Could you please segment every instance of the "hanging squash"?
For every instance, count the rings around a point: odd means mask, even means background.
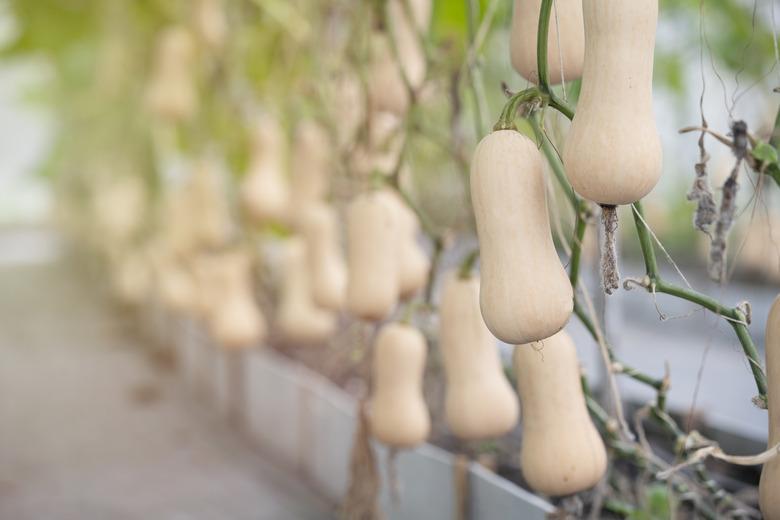
[[[383,327],[377,337],[374,347],[372,368],[374,388],[370,403],[370,422],[372,435],[380,442],[398,448],[409,448],[423,442],[428,436],[430,429],[430,416],[422,394],[422,383],[427,349],[425,339],[420,331],[408,324],[392,323]]]
[[[399,273],[397,245],[398,224],[394,209],[381,192],[368,192],[358,196],[350,203],[347,213],[348,274],[347,297],[347,308],[352,314],[361,319],[377,321],[384,319],[393,311],[398,301],[399,291]]]
[[[514,130],[500,130],[487,135],[479,144],[474,154],[471,170],[471,193],[479,240],[482,278],[480,298],[483,317],[488,327],[496,337],[509,344],[523,344],[547,338],[563,328],[573,311],[573,292],[567,275],[559,259],[553,243],[547,207],[541,155],[536,146],[531,140]]]
[[[563,158],[567,177],[577,193],[589,200],[605,206],[630,204],[646,196],[655,186],[661,175],[662,150],[653,112],[652,95],[653,60],[659,0],[583,0],[586,43],[582,87],[576,113],[566,140]]]
[[[212,335],[221,346],[231,349],[245,348],[255,346],[264,340],[267,333],[266,322],[253,296],[251,274],[251,262],[246,253],[238,251],[227,252],[218,256],[217,288],[219,299],[213,303],[209,317],[209,324]]]
[[[302,238],[292,237],[285,246],[284,276],[282,290],[277,317],[277,327],[283,338],[288,342],[303,344],[313,344],[322,343],[335,333],[337,326],[337,319],[335,314],[315,305],[312,299],[309,271],[306,264],[306,245]]]
[[[194,61],[194,42],[189,32],[182,27],[174,26],[164,30],[158,39],[151,78],[146,95],[146,102],[153,114],[163,119],[175,122],[188,120],[195,114],[197,107],[197,96],[194,85],[192,68]]]
[[[290,197],[289,188],[284,174],[283,159],[283,133],[276,120],[269,115],[265,115],[258,119],[252,133],[250,165],[247,173],[241,184],[241,196],[243,205],[251,219],[258,224],[263,224],[273,221],[279,222],[287,220]]]
[[[463,278],[453,271],[446,276],[441,297],[440,310],[439,340],[447,381],[445,409],[447,423],[454,434],[463,439],[476,440],[498,437],[507,433],[516,425],[519,414],[517,398],[504,373],[497,347],[497,342],[485,325],[479,309],[479,281],[477,277]]]
[[[766,326],[765,347],[768,393],[769,433],[768,438],[769,448],[780,442],[780,296],[774,302],[769,313]],[[759,490],[759,501],[762,514],[768,520],[775,520],[780,519],[780,470],[780,459],[775,457],[764,465],[761,475]]]
[[[548,34],[547,63],[550,84],[559,84],[565,81],[572,81],[581,78],[583,68],[585,41],[582,0],[556,0],[553,6]],[[510,37],[510,54],[513,67],[522,76],[530,82],[538,83],[537,58],[537,46],[538,26],[541,8],[541,0],[515,0]]]
[[[569,335],[563,330],[548,339],[531,344],[515,347],[514,363],[523,412],[521,465],[524,478],[535,491],[551,496],[561,496],[573,494],[590,488],[597,484],[606,471],[607,458],[604,444],[589,415],[580,379],[580,370],[575,347]]]
[[[343,308],[346,299],[347,271],[345,259],[341,247],[340,232],[338,217],[334,209],[324,203],[319,203],[306,208],[303,212],[301,218],[301,226],[304,239],[306,244],[308,276],[310,281],[312,298],[315,304],[328,310],[337,311]]]

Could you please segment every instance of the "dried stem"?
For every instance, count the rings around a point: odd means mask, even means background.
[[[603,290],[609,295],[619,288],[620,276],[618,266],[617,235],[618,225],[618,220],[617,207],[604,205],[602,208],[601,218],[603,227],[603,239],[601,251],[601,270]]]

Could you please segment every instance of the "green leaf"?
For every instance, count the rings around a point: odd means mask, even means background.
[[[778,160],[778,151],[772,146],[765,142],[759,142],[752,148],[751,152],[752,156],[766,166],[773,164],[777,164]]]

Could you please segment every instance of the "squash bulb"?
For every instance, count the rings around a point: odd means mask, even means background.
[[[581,92],[576,114],[566,140],[563,158],[566,174],[575,191],[588,200],[607,206],[630,204],[646,196],[656,186],[661,174],[662,150],[653,112],[652,95],[653,59],[659,0],[583,0],[586,46]]]
[[[430,416],[422,394],[422,385],[427,347],[425,339],[421,332],[412,326],[393,322],[383,327],[377,337],[374,347],[372,368],[374,389],[370,402],[370,423],[372,435],[378,440],[386,445],[402,448],[412,447],[426,440],[430,430]]]
[[[514,130],[500,130],[487,135],[479,144],[473,156],[470,184],[480,248],[482,283],[480,293],[482,315],[489,329],[496,337],[509,344],[522,344],[540,340],[553,335],[564,327],[573,309],[573,291],[567,275],[559,259],[553,243],[546,201],[546,190],[541,156],[536,146],[531,140]]]
[[[431,265],[427,255],[418,242],[420,231],[420,222],[417,215],[395,191],[385,190],[382,194],[387,197],[388,202],[393,208],[397,222],[397,246],[396,253],[398,257],[399,281],[399,297],[404,300],[411,297],[426,286]]]
[[[765,345],[768,392],[769,433],[768,438],[768,446],[771,447],[780,442],[780,297],[778,297],[771,307],[767,321]],[[768,520],[775,520],[780,519],[780,469],[780,459],[775,457],[764,465],[762,470],[759,488],[759,503],[762,514]]]
[[[347,274],[346,265],[340,242],[338,217],[334,209],[323,203],[304,208],[301,218],[302,233],[306,243],[308,275],[311,285],[312,298],[315,304],[329,310],[337,311],[344,307],[346,296]]]
[[[196,4],[194,25],[201,40],[208,48],[217,51],[223,48],[226,38],[228,29],[225,8],[223,4],[223,0],[198,0]]]
[[[337,324],[336,314],[316,306],[312,300],[311,285],[306,259],[307,255],[305,242],[300,237],[294,237],[286,243],[283,286],[277,319],[277,327],[284,339],[293,343],[310,344],[320,343],[326,340],[336,332]]]
[[[181,27],[174,26],[164,30],[158,39],[152,74],[146,95],[146,101],[152,113],[163,119],[175,122],[191,119],[197,109],[197,96],[192,77],[192,70],[195,48],[193,40],[188,31]]]
[[[208,248],[216,248],[224,246],[230,239],[233,231],[233,224],[228,205],[224,180],[221,172],[214,161],[207,159],[202,159],[196,164],[187,188],[189,218],[192,223],[197,246]]]
[[[590,488],[597,484],[606,471],[607,458],[604,444],[589,415],[581,385],[579,364],[575,347],[569,335],[563,330],[541,342],[515,347],[514,363],[523,412],[523,431],[521,465],[525,479],[535,491],[551,496],[570,495]]]
[[[416,91],[420,88],[425,79],[427,68],[425,52],[422,46],[422,41],[418,33],[419,22],[410,18],[409,14],[416,18],[415,9],[411,9],[411,13],[406,12],[404,5],[404,0],[387,0],[387,16],[390,21],[389,30],[394,41],[399,57],[402,72],[408,81],[410,86]]]
[[[557,84],[578,79],[582,76],[585,42],[582,0],[556,0],[551,13],[548,36],[547,65],[550,84]],[[510,37],[510,56],[513,67],[519,74],[532,83],[538,83],[537,58],[537,46],[538,26],[541,8],[541,0],[515,0]]]
[[[277,122],[269,116],[265,116],[257,121],[252,137],[250,165],[247,173],[241,184],[240,193],[243,205],[251,219],[259,225],[273,221],[279,222],[287,219],[290,196],[287,181],[284,175],[282,155],[283,142],[282,137],[282,132]]]
[[[113,262],[113,285],[114,293],[121,303],[128,305],[140,305],[149,293],[150,287],[150,270],[145,253],[141,251],[129,251],[117,254]]]
[[[511,430],[518,421],[519,407],[515,393],[505,376],[497,347],[497,342],[485,325],[480,312],[479,301],[479,279],[475,277],[463,279],[454,271],[445,277],[440,306],[439,341],[445,369],[447,383],[445,409],[447,423],[454,434],[462,439],[477,440],[502,436]]]
[[[331,144],[328,136],[320,125],[312,121],[303,121],[298,127],[295,136],[291,167],[291,200],[290,215],[296,225],[301,212],[308,207],[321,202],[327,198],[329,192],[331,168],[331,155],[330,150]]]
[[[398,301],[400,286],[397,244],[398,222],[393,206],[381,192],[369,192],[357,196],[349,205],[347,212],[347,246],[348,279],[347,288],[347,309],[358,318],[375,321],[383,320],[393,311]]]
[[[223,346],[227,348],[244,348],[252,346],[264,340],[267,333],[267,326],[265,320],[256,303],[252,292],[251,263],[249,258],[245,253],[238,251],[221,254],[220,261],[220,271],[219,275],[222,297],[213,309],[210,324],[211,331],[216,340]]]
[[[367,79],[367,87],[370,112],[382,112],[386,111],[401,116],[405,115],[410,103],[410,95],[403,78],[402,71],[393,55],[387,35],[376,31],[371,37],[371,59]]]
[[[180,266],[169,263],[160,269],[158,273],[158,281],[160,293],[163,304],[175,311],[189,311],[195,309],[196,292],[191,274]]]

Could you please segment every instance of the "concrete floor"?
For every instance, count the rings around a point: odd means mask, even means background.
[[[172,371],[154,366],[107,302],[95,295],[83,279],[74,278],[72,271],[53,263],[0,264],[0,519],[16,520],[197,519],[316,519],[333,517],[332,507],[314,496],[297,479],[265,461],[244,436],[230,429],[227,423],[185,394]]]

